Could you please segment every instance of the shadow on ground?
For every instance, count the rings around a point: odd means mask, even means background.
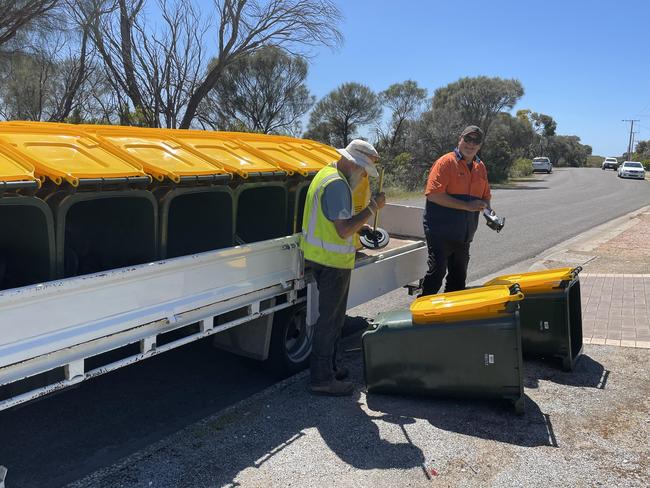
[[[539,359],[531,360],[525,360],[524,388],[539,388],[539,380],[548,381],[563,385],[579,387],[585,387],[605,389],[610,372],[602,364],[589,356],[584,354],[579,357],[576,363],[574,370],[570,372],[565,372],[560,369],[560,363],[554,359],[544,360]]]
[[[537,404],[526,396],[526,413],[521,416],[516,415],[511,405],[506,401],[469,400],[455,400],[432,398],[422,398],[367,394],[367,404],[371,410],[384,413],[382,419],[399,423],[406,420],[421,419],[425,420],[435,427],[443,430],[495,441],[527,447],[542,446],[557,446],[550,418],[542,412]]]

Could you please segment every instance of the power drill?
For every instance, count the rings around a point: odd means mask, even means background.
[[[490,228],[494,230],[498,233],[502,230],[505,224],[505,217],[498,217],[494,211],[490,208],[486,208],[483,210],[483,214],[486,220],[486,225]]]

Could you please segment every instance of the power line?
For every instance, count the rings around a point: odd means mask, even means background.
[[[650,106],[650,102],[648,102],[639,112],[636,116],[643,116],[648,114],[644,114],[645,110],[649,108]]]

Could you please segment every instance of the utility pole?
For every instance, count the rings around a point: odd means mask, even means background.
[[[630,146],[631,151],[634,151],[634,147],[636,136],[636,134],[639,134],[639,131],[634,131],[632,134],[632,139],[631,148]]]
[[[633,130],[634,126],[634,122],[639,122],[639,119],[624,119],[621,121],[626,122],[630,122],[631,124],[630,128],[630,132],[628,144],[627,158],[628,160],[631,158],[632,148]]]

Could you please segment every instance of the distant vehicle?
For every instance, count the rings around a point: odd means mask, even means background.
[[[601,168],[603,170],[610,169],[617,170],[619,166],[619,163],[616,157],[606,157],[602,163]]]
[[[545,172],[550,174],[552,171],[552,163],[548,157],[535,157],[532,162],[532,168],[533,172]]]
[[[619,178],[632,178],[645,179],[645,170],[641,162],[624,161],[619,167],[617,171]]]

